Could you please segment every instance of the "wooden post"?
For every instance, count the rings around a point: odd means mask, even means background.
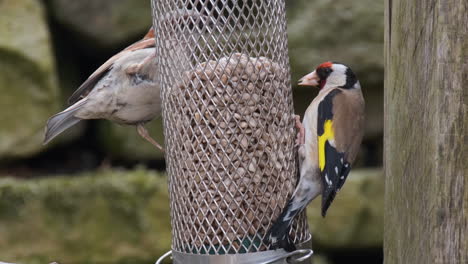
[[[468,162],[467,157],[468,141],[467,137],[468,129],[467,101],[468,95],[468,0],[386,0],[385,57],[385,170],[386,186],[385,233],[384,245],[385,263],[441,263],[468,263]]]

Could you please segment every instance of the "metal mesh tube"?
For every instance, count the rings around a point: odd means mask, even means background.
[[[296,184],[295,136],[287,43],[284,0],[229,1],[225,0],[152,0],[158,59],[160,65],[167,167],[171,205],[172,247],[173,251],[196,254],[231,254],[264,251],[270,249],[263,242],[263,236],[284,207]],[[290,234],[295,243],[300,243],[310,238],[305,215],[301,214],[296,221]]]

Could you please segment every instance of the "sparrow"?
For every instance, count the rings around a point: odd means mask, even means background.
[[[299,80],[299,86],[315,86],[319,88],[319,92],[307,109],[301,124],[299,116],[295,116],[298,133],[297,138],[299,166],[299,181],[290,199],[280,215],[266,234],[265,239],[266,244],[270,244],[272,248],[283,248],[289,251],[295,250],[295,245],[289,240],[289,233],[292,221],[297,214],[305,209],[308,204],[320,194],[322,195],[321,213],[324,218],[337,193],[344,184],[358,153],[364,132],[364,112],[365,104],[359,81],[351,69],[343,64],[330,62],[326,62],[319,65],[316,69]]]
[[[152,26],[143,39],[131,45],[110,58],[93,73],[89,77],[71,96],[67,102],[71,105],[63,111],[53,116],[47,121],[44,144],[48,143],[65,130],[84,119],[106,119],[120,124],[136,126],[138,134],[163,152],[164,148],[150,136],[144,125],[161,114],[160,88],[156,79],[158,74],[156,60],[154,32]]]

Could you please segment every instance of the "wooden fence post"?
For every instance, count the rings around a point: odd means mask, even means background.
[[[400,263],[406,264],[438,263],[436,264],[468,263],[468,138],[468,117],[467,110],[468,88],[468,0],[386,0],[385,30],[385,158],[386,198],[384,251],[386,264]]]

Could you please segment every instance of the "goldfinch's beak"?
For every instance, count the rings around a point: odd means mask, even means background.
[[[315,71],[312,72],[306,75],[300,79],[298,85],[303,86],[318,86],[319,84],[319,78]]]

